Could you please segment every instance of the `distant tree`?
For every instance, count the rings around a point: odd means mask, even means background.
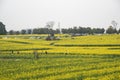
[[[32,34],[32,29],[28,29],[27,32],[27,34]]]
[[[87,27],[86,29],[86,33],[91,34],[92,34],[92,31],[90,27]]]
[[[24,30],[21,30],[21,34],[26,34],[26,30],[22,29]]]
[[[78,30],[81,35],[83,32],[83,28],[81,27],[79,27]]]
[[[43,28],[41,29],[42,33],[40,34],[48,34],[49,33],[49,29],[47,28]]]
[[[12,31],[11,29],[8,33],[9,35],[13,35],[14,33],[13,29]]]
[[[104,28],[100,29],[102,28],[93,28],[92,32],[96,34],[102,34],[106,31],[105,30]]]
[[[55,23],[54,21],[50,21],[48,22],[47,22],[45,27],[49,29],[52,29]]]
[[[120,33],[120,28],[118,31],[119,35]]]
[[[101,30],[102,35],[103,33],[104,35],[105,30],[103,27]]]
[[[90,32],[89,29],[90,28],[80,27],[78,29],[80,34],[85,34]]]
[[[117,29],[115,27],[114,29],[114,33],[117,33]]]
[[[67,33],[67,29],[62,29],[62,33],[65,33],[63,34]]]
[[[54,21],[50,21],[48,22],[47,22],[45,27],[49,30],[48,32],[48,36],[51,36],[49,35],[54,34],[53,30],[52,30],[55,23]]]
[[[17,35],[19,35],[21,33],[18,31],[13,32]]]
[[[37,28],[34,28],[33,30],[33,34],[38,34],[39,33]]]
[[[0,35],[4,35],[8,33],[7,32],[5,26],[1,21],[0,24]]]
[[[47,30],[48,29],[42,28],[38,28],[38,34],[46,34]],[[46,31],[46,32],[45,33],[45,31]]]
[[[110,25],[106,31],[106,33],[110,34],[117,33],[117,32],[116,28],[114,28],[111,26]]]
[[[59,34],[61,32],[59,31],[61,30],[58,29],[54,30],[55,35],[56,34]]]
[[[72,33],[74,33],[74,34],[78,33],[78,30],[76,26],[74,27],[73,28]]]

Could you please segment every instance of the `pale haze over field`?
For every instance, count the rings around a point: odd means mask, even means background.
[[[46,22],[50,21],[54,21],[55,23],[54,29],[55,28],[57,28],[57,23],[60,22],[62,28],[66,28],[75,26],[90,27],[109,28],[107,27],[111,25],[111,21],[114,20],[119,24],[116,28],[120,28],[120,0],[0,0],[0,21],[4,23],[6,25],[6,29],[9,30],[17,30],[33,28],[40,28],[45,26]]]

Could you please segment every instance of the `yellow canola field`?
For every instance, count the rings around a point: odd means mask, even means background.
[[[49,53],[55,53],[72,54],[120,54],[120,35],[115,34],[107,35],[91,35],[85,36],[69,37],[71,36],[65,37],[66,36],[65,34],[61,36],[61,40],[46,41],[45,39],[33,39],[27,38],[29,39],[20,38],[16,38],[13,36],[8,36],[10,37],[6,39],[2,38],[0,40],[0,51],[5,51],[3,52],[7,51],[9,52],[11,50],[17,51],[21,51],[21,53],[30,53],[34,52],[32,51],[36,49],[41,53],[47,51]],[[26,35],[22,36],[25,37],[25,36]],[[37,36],[39,36],[38,34]],[[13,38],[10,38],[11,37]]]

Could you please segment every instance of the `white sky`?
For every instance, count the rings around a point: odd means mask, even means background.
[[[4,23],[6,26],[7,30],[18,30],[32,28],[44,27],[47,21],[55,21],[56,25],[55,24],[54,28],[57,28],[57,23],[60,22],[62,28],[66,28],[76,26],[88,27],[92,27],[107,28],[110,24],[111,26],[111,21],[114,20],[119,24],[118,27],[120,26],[120,0],[0,0],[0,21]]]

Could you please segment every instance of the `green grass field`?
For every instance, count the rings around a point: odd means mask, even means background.
[[[44,40],[44,39],[46,35],[21,35],[17,36],[13,35],[4,36],[0,36],[0,80],[120,80],[120,35],[115,34],[107,35],[92,35],[84,36],[72,37],[72,39],[69,35],[63,34],[65,35],[59,35],[61,36],[61,40],[48,41]],[[38,59],[34,59],[33,51],[38,50],[39,57]],[[45,51],[49,52],[47,53],[49,54],[45,54]],[[16,53],[19,51],[19,54]]]

